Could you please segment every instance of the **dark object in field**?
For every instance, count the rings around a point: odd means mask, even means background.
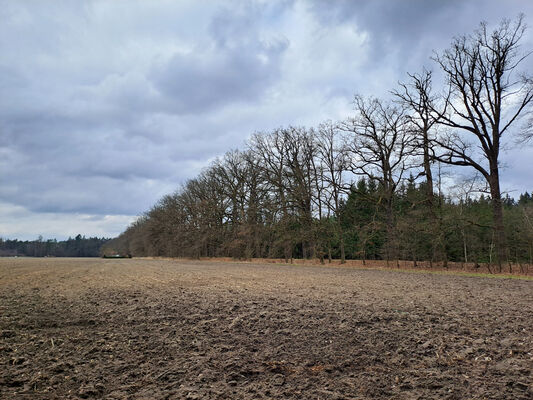
[[[121,258],[132,258],[132,256],[131,254],[123,255],[119,254],[105,255],[105,254],[101,257],[104,258],[110,258],[114,259]]]

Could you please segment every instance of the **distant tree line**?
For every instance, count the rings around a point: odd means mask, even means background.
[[[111,239],[93,237],[87,238],[78,234],[75,238],[69,238],[68,240],[60,241],[53,239],[44,240],[41,236],[36,240],[32,241],[27,241],[4,239],[0,238],[0,256],[20,256],[43,257],[47,256],[62,257],[96,257],[100,256],[100,251],[103,245]]]
[[[166,196],[107,246],[119,252],[141,255],[198,257],[209,256],[299,258],[382,259],[388,262],[400,259],[439,261],[490,262],[500,271],[507,262],[531,263],[533,242],[533,204],[530,193],[523,193],[517,201],[501,193],[499,155],[508,136],[524,142],[532,137],[531,123],[527,122],[533,103],[533,77],[517,70],[527,55],[518,47],[525,30],[522,15],[513,22],[505,20],[492,32],[482,23],[472,35],[456,37],[449,48],[433,57],[445,80],[444,88],[434,91],[432,72],[424,69],[421,73],[409,75],[409,80],[392,91],[391,101],[355,95],[353,116],[341,122],[326,122],[315,128],[289,127],[253,134],[244,150],[228,152],[173,194]],[[479,182],[460,182],[453,187],[443,178],[442,167],[446,165],[467,167],[479,177]],[[526,123],[520,128],[518,120]]]

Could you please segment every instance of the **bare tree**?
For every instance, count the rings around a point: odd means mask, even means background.
[[[425,202],[429,213],[425,231],[430,235],[432,243],[432,262],[435,257],[438,249],[440,249],[441,255],[444,259],[444,264],[447,265],[447,255],[444,237],[442,214],[440,209],[441,201],[440,197],[436,208],[435,204],[434,183],[432,168],[435,158],[434,150],[436,133],[435,127],[439,120],[439,114],[434,112],[438,106],[438,100],[432,90],[432,72],[424,69],[421,74],[409,74],[410,79],[409,83],[400,83],[400,89],[392,92],[398,100],[408,111],[407,117],[413,126],[417,151],[421,157],[422,172],[418,176],[425,176]]]
[[[394,240],[394,214],[393,207],[394,195],[407,170],[411,167],[411,156],[414,152],[412,131],[403,109],[394,105],[385,103],[377,99],[366,100],[360,96],[356,96],[354,101],[356,114],[353,119],[344,124],[344,129],[353,132],[354,136],[350,150],[352,155],[350,166],[353,173],[366,176],[379,183],[381,191],[380,201],[384,204],[386,213],[387,245],[385,251],[387,262],[391,259],[392,251],[392,244]]]
[[[502,148],[502,139],[511,129],[513,123],[530,110],[533,100],[533,86],[531,77],[518,74],[517,68],[528,54],[521,54],[519,44],[525,29],[523,14],[513,23],[504,19],[493,32],[489,32],[485,23],[481,23],[479,29],[473,35],[456,37],[450,48],[434,57],[446,76],[448,84],[448,94],[445,99],[444,111],[434,110],[438,115],[439,123],[451,128],[448,134],[438,139],[438,143],[443,151],[437,158],[443,162],[454,165],[474,167],[484,177],[490,188],[493,213],[495,243],[497,260],[500,269],[507,256],[500,184],[499,154]],[[477,157],[471,138],[481,150],[481,157]]]
[[[400,83],[401,90],[392,91],[400,103],[411,112],[406,116],[412,123],[415,128],[415,136],[418,140],[417,146],[422,150],[422,160],[423,174],[426,179],[426,201],[432,214],[434,214],[433,204],[434,202],[434,191],[433,176],[431,167],[433,162],[433,139],[432,130],[438,119],[433,111],[436,107],[436,98],[432,93],[432,72],[424,69],[421,74],[409,74],[410,79],[410,83]]]
[[[279,226],[280,232],[275,237],[273,241],[280,242],[283,249],[283,255],[286,262],[293,257],[294,239],[289,230],[291,216],[290,209],[289,191],[285,171],[287,163],[286,159],[287,155],[285,150],[286,144],[285,137],[280,129],[278,129],[269,134],[261,133],[257,133],[253,135],[248,145],[251,153],[259,160],[258,164],[269,193],[267,217],[271,226]],[[275,245],[271,242],[269,246],[271,250]]]
[[[260,170],[257,166],[257,159],[249,152],[234,150],[226,153],[223,158],[215,161],[212,166],[213,176],[219,183],[223,196],[228,199],[226,214],[227,224],[229,228],[229,235],[231,239],[224,244],[232,257],[239,258],[250,258],[254,256],[260,257],[259,234],[259,212],[262,195],[260,187]]]
[[[210,257],[219,256],[222,243],[227,239],[229,220],[227,216],[227,212],[230,202],[229,198],[225,196],[222,188],[215,168],[211,167],[203,171],[197,178],[189,180],[183,189],[182,193],[183,199],[183,205],[189,218],[188,226],[191,231],[191,237],[192,243],[191,250],[197,258],[202,255]]]
[[[316,195],[315,191],[316,187],[316,171],[314,162],[316,151],[315,140],[312,132],[302,128],[290,127],[282,131],[285,139],[286,164],[285,173],[289,191],[288,191],[292,207],[295,210],[301,226],[300,233],[300,237],[302,248],[303,258],[315,257],[316,253],[316,236],[313,227],[313,206]]]
[[[260,167],[260,160],[251,151],[247,151],[242,154],[244,164],[244,168],[246,180],[246,193],[245,201],[247,205],[246,218],[247,230],[244,232],[247,236],[247,241],[246,256],[249,258],[253,256],[257,257],[261,257],[263,253],[261,244],[262,242],[261,238],[264,230],[264,217],[265,203],[268,196],[268,187],[265,183],[265,180]]]
[[[348,152],[341,137],[341,133],[337,126],[331,122],[327,122],[319,125],[317,136],[317,149],[321,167],[321,178],[323,189],[321,192],[323,200],[328,210],[328,218],[331,213],[335,218],[334,226],[339,239],[341,263],[345,263],[346,259],[344,237],[341,220],[341,200],[346,191],[346,180],[345,176],[347,172],[349,163]],[[329,257],[331,260],[331,246],[328,246],[328,251]]]

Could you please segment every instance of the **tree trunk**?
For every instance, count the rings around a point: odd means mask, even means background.
[[[506,243],[504,226],[503,211],[500,188],[498,167],[496,162],[495,167],[491,167],[491,172],[489,184],[490,185],[492,209],[493,213],[494,244],[496,249],[496,259],[498,267],[498,272],[502,272],[502,265],[506,260]]]
[[[387,217],[386,225],[387,236],[386,251],[387,267],[389,267],[389,262],[391,259],[392,254],[393,236],[394,231],[393,220],[394,216],[393,216],[392,193],[388,193],[387,206],[387,211],[386,209]]]
[[[431,214],[434,218],[434,213],[433,202],[434,198],[433,185],[433,180],[431,168],[431,158],[429,148],[430,147],[428,133],[429,129],[425,125],[423,132],[423,163],[424,171],[426,178],[426,201]]]
[[[342,264],[346,263],[345,248],[344,238],[342,228],[339,228],[340,246],[340,250],[341,264]]]
[[[461,231],[463,239],[463,243],[464,261],[466,263],[468,263],[468,256],[467,249],[466,236],[464,230]]]

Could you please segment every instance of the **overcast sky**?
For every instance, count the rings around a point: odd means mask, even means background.
[[[291,124],[313,126],[326,119],[337,120],[350,117],[354,93],[384,97],[409,72],[419,72],[423,66],[435,69],[430,59],[433,50],[445,50],[454,35],[472,32],[483,19],[494,27],[502,17],[514,18],[523,11],[530,27],[522,43],[525,49],[533,49],[533,2],[524,0],[468,1],[415,0],[319,1],[157,1],[0,1],[0,238],[34,239],[39,235],[61,239],[78,234],[115,237],[138,215],[150,208],[157,200],[197,174],[212,159],[233,148],[241,148],[249,134]],[[533,188],[533,148],[515,148],[504,154],[504,188],[514,195]]]

